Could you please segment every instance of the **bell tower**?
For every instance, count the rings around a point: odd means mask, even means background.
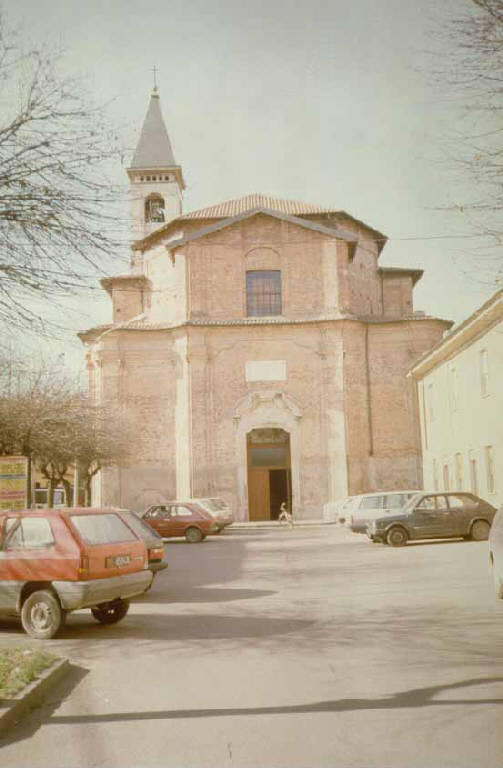
[[[176,164],[171,144],[161,110],[158,89],[154,84],[147,112],[131,165],[127,170],[130,183],[131,221],[133,239],[141,239],[159,227],[180,215],[182,211],[182,195],[185,185],[181,167]]]

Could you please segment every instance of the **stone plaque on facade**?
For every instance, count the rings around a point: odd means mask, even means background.
[[[270,360],[268,361],[247,361],[245,368],[245,376],[247,382],[266,381],[286,381],[286,360]]]

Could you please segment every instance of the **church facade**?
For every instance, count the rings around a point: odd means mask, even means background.
[[[257,194],[186,213],[182,211],[183,174],[174,157],[160,109],[159,95],[154,91],[129,173],[133,236],[131,272],[101,281],[112,300],[112,323],[79,334],[87,347],[91,394],[99,402],[120,404],[132,432],[129,461],[102,471],[95,484],[95,502],[140,508],[162,500],[209,496],[224,497],[240,520],[275,519],[284,500],[297,518],[320,518],[325,504],[349,495],[375,490],[422,487],[421,453],[416,401],[411,380],[405,376],[414,362],[437,343],[451,323],[413,311],[413,287],[422,274],[421,270],[380,267],[379,260],[386,236],[346,212]]]

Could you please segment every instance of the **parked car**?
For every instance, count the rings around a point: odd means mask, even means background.
[[[234,518],[230,508],[223,499],[215,497],[210,498],[198,498],[188,500],[194,502],[200,506],[212,515],[218,528],[217,533],[219,533],[226,527],[234,522]]]
[[[122,518],[138,537],[143,540],[147,549],[148,561],[148,566],[154,575],[158,572],[167,568],[168,564],[164,558],[165,554],[164,543],[161,535],[145,522],[135,513],[130,510],[120,508],[119,512]]]
[[[370,539],[383,542],[394,546],[404,546],[408,540],[459,537],[480,541],[488,538],[491,525],[496,509],[486,501],[470,493],[461,492],[433,493],[416,493],[410,500],[405,508],[395,514],[379,517],[369,524],[367,532]]]
[[[163,505],[154,505],[148,508],[142,515],[142,519],[164,538],[175,537],[185,537],[189,543],[196,543],[202,541],[207,535],[218,531],[218,527],[212,515],[194,501],[170,502]]]
[[[358,495],[350,498],[345,506],[344,513],[346,524],[353,532],[362,533],[366,533],[368,524],[373,520],[385,514],[391,514],[403,508],[412,496],[420,491],[416,489],[410,490],[382,491]]]
[[[349,496],[344,499],[336,505],[335,512],[335,521],[341,524],[346,523],[347,516],[350,512],[352,507],[354,504],[354,496]]]
[[[63,509],[0,511],[0,613],[20,615],[23,628],[31,636],[41,639],[52,638],[64,623],[67,612],[89,607],[94,618],[102,624],[111,624],[120,621],[128,612],[130,598],[146,591],[151,584],[152,574],[148,567],[146,545],[126,524],[115,509],[69,508]]]
[[[495,592],[498,599],[503,599],[503,507],[501,507],[494,517],[489,536],[489,555],[492,568]]]

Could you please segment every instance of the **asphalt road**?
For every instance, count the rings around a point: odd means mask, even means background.
[[[397,549],[372,544],[365,538],[334,526],[228,533],[193,546],[181,541],[166,544],[170,566],[120,625],[106,628],[95,623],[88,611],[72,614],[61,638],[43,643],[56,653],[68,656],[74,665],[71,675],[54,690],[46,704],[17,726],[2,743],[0,765],[27,768],[101,768],[158,767],[349,768],[500,768],[503,764],[503,602],[493,598],[486,542],[428,542]],[[15,622],[0,623],[0,644],[28,643]]]

